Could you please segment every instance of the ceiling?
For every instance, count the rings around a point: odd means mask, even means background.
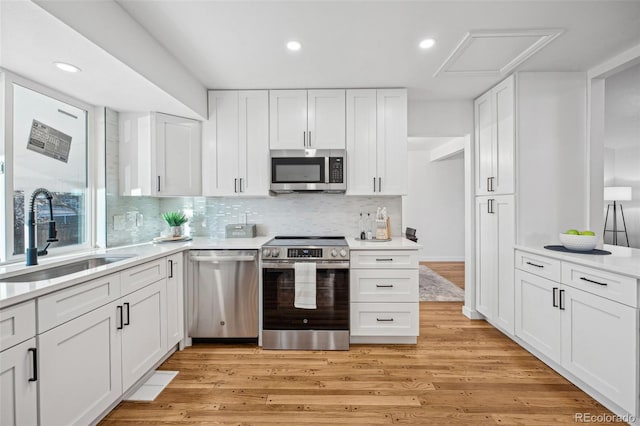
[[[432,76],[470,30],[563,29],[563,33],[517,69],[541,71],[585,71],[609,57],[640,43],[640,2],[636,1],[357,1],[234,1],[116,0],[128,12],[191,71],[206,87],[222,89],[253,88],[408,87],[411,99],[466,99],[476,97],[503,76]],[[421,51],[416,45],[425,37],[436,38],[437,44],[429,51]],[[288,52],[284,44],[291,39],[299,40],[303,46],[299,52]],[[490,55],[501,56],[501,50],[496,48]]]
[[[514,69],[530,71],[584,71],[625,50],[640,43],[640,1],[405,1],[305,1],[117,0],[118,4],[173,56],[205,87],[213,89],[298,88],[408,87],[410,100],[455,100],[473,98],[504,77],[499,73],[436,73],[469,33],[533,30],[562,30],[561,34]],[[193,117],[193,111],[107,52],[32,2],[0,0],[0,66],[95,105],[105,105],[118,110],[153,110]],[[508,61],[510,49],[519,44],[529,45],[525,36],[515,45],[499,48],[480,44],[472,53],[488,64]],[[52,61],[61,59],[80,66],[84,72],[72,75],[62,73],[51,66]],[[438,43],[430,50],[420,50],[416,44],[425,37],[434,37]],[[299,52],[286,51],[285,43],[293,39],[303,43]],[[480,67],[478,59],[458,61],[455,66]],[[105,27],[112,25],[117,32],[117,23],[105,22]]]

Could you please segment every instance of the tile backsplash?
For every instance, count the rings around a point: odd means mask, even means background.
[[[164,232],[168,232],[168,228],[161,216],[162,212],[179,210],[185,212],[190,218],[185,230],[192,236],[224,238],[226,224],[247,222],[257,224],[257,235],[336,235],[357,236],[359,229],[359,214],[366,216],[368,211],[374,217],[377,207],[386,207],[391,223],[391,235],[401,235],[401,197],[375,197],[349,196],[338,194],[301,193],[255,198],[225,197],[187,197],[165,198],[118,196],[118,112],[106,108],[106,120],[107,246],[112,247],[147,242]]]
[[[337,194],[298,193],[259,198],[217,197],[173,198],[160,199],[160,208],[162,212],[174,210],[185,211],[191,218],[188,225],[191,236],[205,236],[224,238],[226,224],[243,223],[246,215],[246,223],[256,223],[258,235],[338,235],[357,236],[359,229],[359,215],[362,211],[365,217],[368,211],[373,219],[377,207],[386,207],[391,223],[391,235],[399,235],[401,231],[401,197],[355,197]]]

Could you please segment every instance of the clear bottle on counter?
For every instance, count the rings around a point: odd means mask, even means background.
[[[372,226],[373,228],[373,221],[371,217],[371,215],[368,211],[367,215],[366,230],[367,228],[366,235],[366,239],[371,240],[373,237]]]
[[[358,224],[359,228],[359,237],[361,240],[365,240],[366,239],[365,222],[362,211],[361,210]]]

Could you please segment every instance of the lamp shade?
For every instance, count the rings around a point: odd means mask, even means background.
[[[611,201],[628,201],[632,199],[632,187],[628,186],[624,187],[604,187],[604,200]]]

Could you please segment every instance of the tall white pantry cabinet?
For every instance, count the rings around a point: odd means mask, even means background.
[[[513,265],[513,247],[515,239],[514,176],[515,117],[514,76],[511,76],[475,100],[474,105],[475,140],[475,211],[476,309],[496,326],[513,336],[514,330]]]

